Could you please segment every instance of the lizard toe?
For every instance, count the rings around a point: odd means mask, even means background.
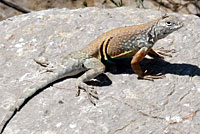
[[[165,75],[164,75],[160,73],[156,75],[146,75],[142,78],[144,79],[153,81],[155,79],[161,79],[165,77]]]
[[[85,91],[87,94],[89,100],[93,105],[97,105],[96,104],[94,99],[99,100],[98,94],[96,90],[95,91],[93,86],[89,86],[84,83],[79,84],[81,83],[79,83],[78,87],[77,85],[78,90],[76,94],[76,96],[79,96],[80,95],[80,91],[81,89]]]

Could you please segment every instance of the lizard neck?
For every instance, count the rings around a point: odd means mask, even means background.
[[[154,26],[153,24],[152,26],[149,30],[148,34],[147,32],[149,39],[148,41],[155,43],[156,41],[163,38],[167,36],[168,35],[164,33],[164,29],[162,27],[158,26],[158,22],[159,21],[155,22]]]
[[[157,32],[156,27],[156,23],[153,25],[152,25],[147,33],[147,38],[148,42],[153,43],[154,44],[158,39],[159,41],[159,34]]]

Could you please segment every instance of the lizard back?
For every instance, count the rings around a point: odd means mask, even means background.
[[[138,38],[145,34],[158,20],[160,20],[160,18],[156,20],[143,24],[139,25],[129,26],[117,28],[111,30],[106,32],[94,40],[85,48],[80,51],[83,53],[87,53],[88,56],[98,57],[96,58],[100,59],[104,58],[102,59],[108,60],[108,56],[112,58],[117,58],[121,57],[121,58],[134,55],[135,52],[138,51],[137,45],[134,43],[132,42],[135,42],[136,38]],[[129,48],[132,47],[132,49]],[[135,44],[135,48],[134,46]]]
[[[156,41],[165,37],[172,32],[178,29],[184,25],[181,22],[177,17],[173,16],[169,16],[165,14],[161,17],[153,21],[143,24],[131,26],[122,27],[114,29],[104,33],[93,41],[85,48],[81,50],[81,53],[83,53],[89,56],[95,57],[102,60],[110,61],[114,59],[128,58],[135,55],[141,48],[145,47],[150,50]]]

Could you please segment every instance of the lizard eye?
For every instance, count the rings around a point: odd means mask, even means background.
[[[167,26],[171,26],[173,24],[169,21],[167,21],[166,24]]]

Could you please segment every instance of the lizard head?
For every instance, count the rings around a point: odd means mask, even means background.
[[[154,25],[154,30],[156,38],[159,39],[166,37],[166,36],[174,31],[175,31],[183,26],[183,24],[179,18],[175,16],[171,15],[166,15],[166,13],[163,17],[162,15],[162,18],[158,19],[158,20],[155,26]]]

